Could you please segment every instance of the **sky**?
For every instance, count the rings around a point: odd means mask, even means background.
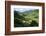
[[[27,8],[15,8],[16,11],[22,12],[32,10],[33,10],[35,9]]]
[[[14,8],[14,10],[21,12],[32,10],[41,8],[38,6],[28,6],[16,5],[12,5]]]

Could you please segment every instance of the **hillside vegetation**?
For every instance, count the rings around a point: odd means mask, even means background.
[[[14,27],[34,27],[38,26],[39,18],[39,10],[37,9],[33,10],[31,10],[22,12],[14,11]]]

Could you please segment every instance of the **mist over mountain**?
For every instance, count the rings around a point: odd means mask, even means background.
[[[17,11],[15,10],[14,14],[17,12],[18,14],[29,13],[30,13],[34,11],[39,10],[37,9],[33,10],[23,11],[24,12]]]

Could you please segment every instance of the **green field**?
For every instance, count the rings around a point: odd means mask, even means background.
[[[14,11],[14,27],[36,27],[40,25],[38,25],[39,23],[39,10],[37,9],[33,10],[31,10],[22,12]]]

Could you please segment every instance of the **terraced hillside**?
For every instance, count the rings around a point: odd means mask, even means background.
[[[34,27],[38,26],[39,18],[39,10],[37,9],[33,10],[25,11],[24,12],[14,11],[14,27]]]

